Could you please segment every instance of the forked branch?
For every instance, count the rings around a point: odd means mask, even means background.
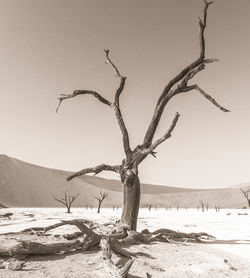
[[[241,188],[240,190],[244,195],[247,199],[248,197],[248,196],[250,193],[250,189],[245,189]]]
[[[171,137],[173,131],[176,126],[177,123],[180,116],[181,115],[177,112],[173,120],[172,121],[171,125],[167,132],[160,138],[157,140],[147,148],[143,150],[139,154],[136,158],[135,156],[135,161],[136,165],[138,165],[150,154],[154,156],[155,158],[155,154],[154,149],[159,145],[166,140]]]
[[[102,192],[102,189],[100,192],[100,196],[99,197],[95,197],[100,203],[109,195],[105,192]]]
[[[203,19],[199,19],[200,36],[199,34],[200,46],[200,54],[198,58],[188,66],[186,67],[169,82],[165,87],[157,102],[156,106],[151,122],[145,135],[143,144],[148,148],[151,144],[160,120],[165,107],[170,99],[175,95],[183,92],[187,92],[193,89],[192,86],[188,86],[188,81],[193,78],[196,74],[205,68],[205,64],[213,62],[218,60],[216,59],[205,59],[205,39],[204,35],[207,23],[207,13],[209,5],[213,3],[205,0],[204,1]],[[218,107],[224,112],[229,111],[226,109],[221,109],[221,106],[215,105]],[[212,102],[215,104],[215,100]]]
[[[101,213],[100,212],[101,205],[104,200],[108,195],[107,193],[102,191],[101,189],[100,192],[100,196],[98,197],[93,197],[98,200],[98,208],[97,213]]]
[[[79,195],[79,193],[75,195],[68,195],[66,191],[65,190],[64,198],[58,198],[54,196],[53,195],[54,200],[55,200],[60,203],[66,206],[67,208],[67,212],[70,213],[70,211],[72,204],[76,199]]]
[[[74,173],[67,178],[67,181],[69,181],[76,177],[91,173],[95,173],[93,174],[96,175],[101,172],[104,171],[112,171],[118,173],[119,173],[120,169],[120,165],[111,166],[106,164],[102,164],[95,167],[86,168],[80,171]]]
[[[240,189],[243,194],[247,200],[248,204],[249,208],[250,206],[250,188],[244,188],[246,189],[242,188]]]
[[[109,56],[109,50],[104,50],[106,55],[106,63],[111,65],[111,67],[115,70],[116,74],[116,76],[120,78],[120,84],[117,90],[116,89],[115,99],[113,103],[108,100],[102,96],[102,95],[95,91],[89,90],[76,90],[71,94],[61,94],[59,98],[58,97],[59,102],[56,111],[57,113],[63,100],[73,98],[80,95],[91,95],[96,98],[101,102],[113,108],[118,123],[121,131],[122,133],[124,150],[127,157],[128,157],[132,154],[129,141],[129,136],[120,110],[119,101],[120,96],[124,88],[126,80],[126,77],[121,75],[121,74],[117,67],[112,61]]]

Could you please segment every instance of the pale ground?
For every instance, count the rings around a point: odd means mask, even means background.
[[[154,278],[219,278],[223,277],[250,278],[250,210],[221,210],[217,212],[213,209],[203,212],[192,209],[169,210],[161,209],[149,211],[141,208],[138,223],[138,231],[147,228],[151,231],[160,228],[168,228],[183,232],[206,232],[216,237],[216,241],[204,243],[188,243],[184,245],[179,244],[155,243],[151,245],[138,245],[130,248],[135,251],[140,251],[152,255],[154,259],[142,256],[136,259],[130,271],[129,278],[146,278],[146,272]],[[41,278],[45,277],[68,278],[106,278],[111,277],[102,264],[101,253],[97,248],[83,253],[73,252],[61,255],[45,256],[33,256],[26,259],[26,267],[21,271],[0,270],[0,278]],[[104,223],[119,219],[122,210],[102,209],[100,214],[96,214],[96,210],[73,208],[71,214],[66,214],[64,208],[17,208],[13,209],[1,209],[0,213],[13,212],[14,214],[11,220],[0,220],[0,233],[19,231],[27,227],[46,226],[55,223],[62,219],[82,218]],[[69,233],[76,230],[71,226],[66,226],[53,230],[54,234]],[[124,265],[124,260],[120,260],[117,256],[113,255],[114,261]],[[248,213],[248,215],[238,215],[238,213]]]

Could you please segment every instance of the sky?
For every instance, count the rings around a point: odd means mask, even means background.
[[[89,96],[84,96],[63,102],[59,111],[56,115],[57,99],[61,93],[71,93],[76,89],[84,89],[95,90],[112,101],[119,82],[110,66],[105,63],[104,47],[110,49],[110,56],[123,75],[127,76],[127,83],[121,98],[121,109],[129,132],[132,148],[141,143],[152,116],[156,102],[164,87],[179,71],[199,56],[199,37],[198,17],[202,17],[203,7],[203,0],[104,0],[0,0],[0,124],[1,128],[0,145],[0,153],[42,166],[75,171],[103,163],[112,164],[119,164],[124,157],[120,131],[112,111],[109,107]],[[219,103],[233,112],[223,113],[198,93],[194,91],[176,96],[166,107],[155,138],[159,138],[168,129],[174,115],[178,111],[181,116],[171,138],[157,148],[157,158],[150,157],[141,164],[139,170],[140,181],[147,183],[198,188],[211,188],[224,187],[250,181],[250,80],[249,76],[250,60],[250,0],[215,0],[209,10],[206,34],[206,58],[220,58],[219,62],[211,64],[194,78],[194,82],[215,98]],[[104,175],[105,177],[118,178],[118,176]]]

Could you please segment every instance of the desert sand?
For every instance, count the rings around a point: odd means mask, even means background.
[[[247,213],[247,210],[221,210],[217,213],[213,210],[205,212],[190,209],[186,210],[182,209],[169,211],[163,210],[153,210],[141,209],[139,217],[138,230],[146,228],[153,230],[163,227],[185,232],[192,232],[203,231],[215,236],[217,240],[200,243],[187,242],[183,244],[156,243],[148,245],[142,244],[131,247],[130,250],[144,252],[145,256],[138,256],[135,260],[128,277],[141,278],[153,277],[178,278],[204,278],[237,277],[246,278],[250,277],[250,215],[239,215],[239,213]],[[25,266],[21,271],[16,271],[0,269],[0,277],[29,278],[55,277],[60,278],[107,278],[112,277],[105,268],[102,261],[102,254],[97,247],[85,252],[73,251],[67,253],[47,256],[30,256],[23,259]],[[91,210],[79,209],[73,209],[71,214],[66,214],[64,209],[47,209],[18,208],[14,209],[2,209],[2,212],[13,211],[13,218],[0,221],[0,233],[19,231],[27,227],[46,226],[62,219],[84,218],[96,221],[101,224],[119,219],[120,210],[102,209],[100,214],[96,214],[96,209]],[[53,234],[61,234],[73,232],[75,228],[70,226],[64,226],[53,230]],[[127,259],[117,257],[114,253],[111,259],[119,265],[124,265]],[[5,244],[3,238],[1,244]]]
[[[69,194],[81,193],[74,203],[74,206],[81,207],[87,205],[96,206],[95,196],[98,196],[101,189],[108,193],[108,197],[104,200],[103,205],[106,207],[121,206],[122,202],[122,186],[120,181],[85,175],[73,180],[69,183],[66,182],[66,177],[70,175],[70,172],[42,167],[35,165],[4,155],[0,155],[0,187],[1,189],[0,202],[8,207],[55,207],[60,205],[53,199],[53,195],[60,197],[64,196],[64,191],[67,190]],[[196,208],[202,201],[209,205],[210,209],[218,205],[225,208],[241,208],[247,205],[246,199],[240,190],[238,186],[225,188],[209,189],[196,189],[146,184],[142,183],[141,188],[142,194],[140,203],[142,207],[154,206],[163,207],[169,206],[176,207],[192,207]]]

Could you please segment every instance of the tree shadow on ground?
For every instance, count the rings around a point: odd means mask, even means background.
[[[220,240],[206,241],[202,241],[203,244],[231,244],[246,245],[250,245],[250,240],[243,240],[238,239],[234,240]]]
[[[63,253],[60,254],[60,253],[48,255],[29,255],[25,258],[23,259],[26,261],[54,261],[61,260],[72,255],[81,254],[92,254],[100,252],[100,250],[96,247],[94,247],[87,251],[82,252],[84,251],[78,250],[70,251]]]

